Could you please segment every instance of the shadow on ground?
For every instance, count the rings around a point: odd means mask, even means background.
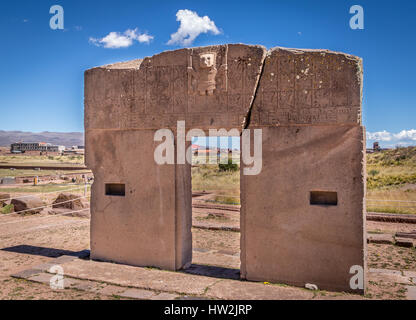
[[[37,255],[41,256],[54,258],[59,257],[64,255],[73,256],[81,258],[87,258],[90,254],[90,250],[84,250],[76,252],[72,251],[53,248],[41,247],[37,246],[25,245],[19,245],[0,249],[2,251],[18,253],[25,254]]]
[[[190,267],[181,272],[195,275],[199,275],[217,278],[226,279],[239,280],[240,278],[240,270],[236,269],[205,265],[192,264]]]

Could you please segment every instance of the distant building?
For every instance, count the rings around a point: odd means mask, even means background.
[[[63,150],[62,149],[62,154],[65,155],[75,154],[79,155],[83,155],[85,152],[85,147],[83,146],[71,146],[73,147]]]
[[[11,153],[23,153],[29,151],[53,152],[60,152],[66,148],[63,146],[51,145],[53,144],[41,142],[37,143],[26,143],[22,142],[20,143],[12,143],[10,149]]]

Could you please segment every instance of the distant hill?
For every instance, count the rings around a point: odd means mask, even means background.
[[[384,150],[367,155],[367,164],[371,165],[388,166],[407,166],[411,167],[416,168],[416,147],[412,146],[407,147],[399,147],[392,149]]]
[[[62,145],[68,147],[82,145],[84,145],[84,133],[80,132],[70,132],[66,133],[56,132],[42,132],[38,133],[15,131],[4,131],[0,130],[0,146],[6,147],[13,143],[18,142],[43,142],[50,143],[54,145]]]

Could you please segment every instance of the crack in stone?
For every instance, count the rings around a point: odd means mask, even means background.
[[[261,64],[261,67],[260,72],[257,83],[256,84],[254,94],[252,99],[248,110],[244,121],[243,129],[247,129],[250,123],[251,118],[251,114],[254,102],[257,96],[258,91],[260,84],[261,79],[264,71],[264,69],[266,58],[270,53],[270,50],[266,50],[268,51],[264,54]]]

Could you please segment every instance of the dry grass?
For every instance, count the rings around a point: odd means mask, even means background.
[[[69,170],[71,171],[65,170],[40,170],[20,169],[0,169],[0,177],[25,177],[42,176],[57,175],[61,175],[71,173],[75,174],[76,173],[89,173],[92,171],[88,170]]]
[[[217,194],[221,194],[234,195],[239,195],[240,183],[240,171],[229,172],[231,171],[220,172],[218,166],[219,165],[200,165],[200,166],[192,168],[192,191],[221,191]]]
[[[46,184],[34,186],[12,187],[14,186],[6,187],[1,187],[0,190],[1,193],[13,193],[11,194],[17,193],[21,194],[26,193],[37,193],[56,192],[54,191],[59,192],[63,190],[74,189],[78,189],[83,191],[83,188],[84,184],[57,184],[49,183],[51,184]],[[88,190],[90,190],[90,186],[87,186]]]
[[[416,203],[408,202],[402,202],[396,201],[416,201],[416,147],[408,147],[406,148],[398,148],[379,152],[367,155],[367,199],[387,200],[385,201],[367,201],[367,210],[375,212],[404,213],[405,214],[416,214]]]
[[[0,164],[7,164],[34,165],[32,166],[41,165],[54,165],[61,164],[84,165],[84,155],[63,155],[51,156],[45,155],[41,156],[33,155],[2,155],[0,158]]]
[[[386,200],[384,201],[367,201],[367,210],[374,212],[382,212],[406,214],[416,214],[416,202],[399,202],[396,200],[407,201],[416,201],[416,147],[400,148],[367,155],[367,171],[368,175],[367,184],[367,199]],[[210,164],[192,168],[192,181],[193,191],[209,191],[213,192],[217,195],[214,201],[218,203],[231,204],[240,204],[240,172],[220,172],[217,165]]]
[[[368,190],[367,195],[367,210],[373,212],[387,212],[391,213],[412,214],[416,214],[416,194],[416,189],[412,187],[407,187],[405,186],[400,188],[396,188]],[[371,199],[387,200],[385,201],[371,201]],[[415,202],[402,202],[400,201],[415,201]],[[392,200],[394,201],[387,201]]]

